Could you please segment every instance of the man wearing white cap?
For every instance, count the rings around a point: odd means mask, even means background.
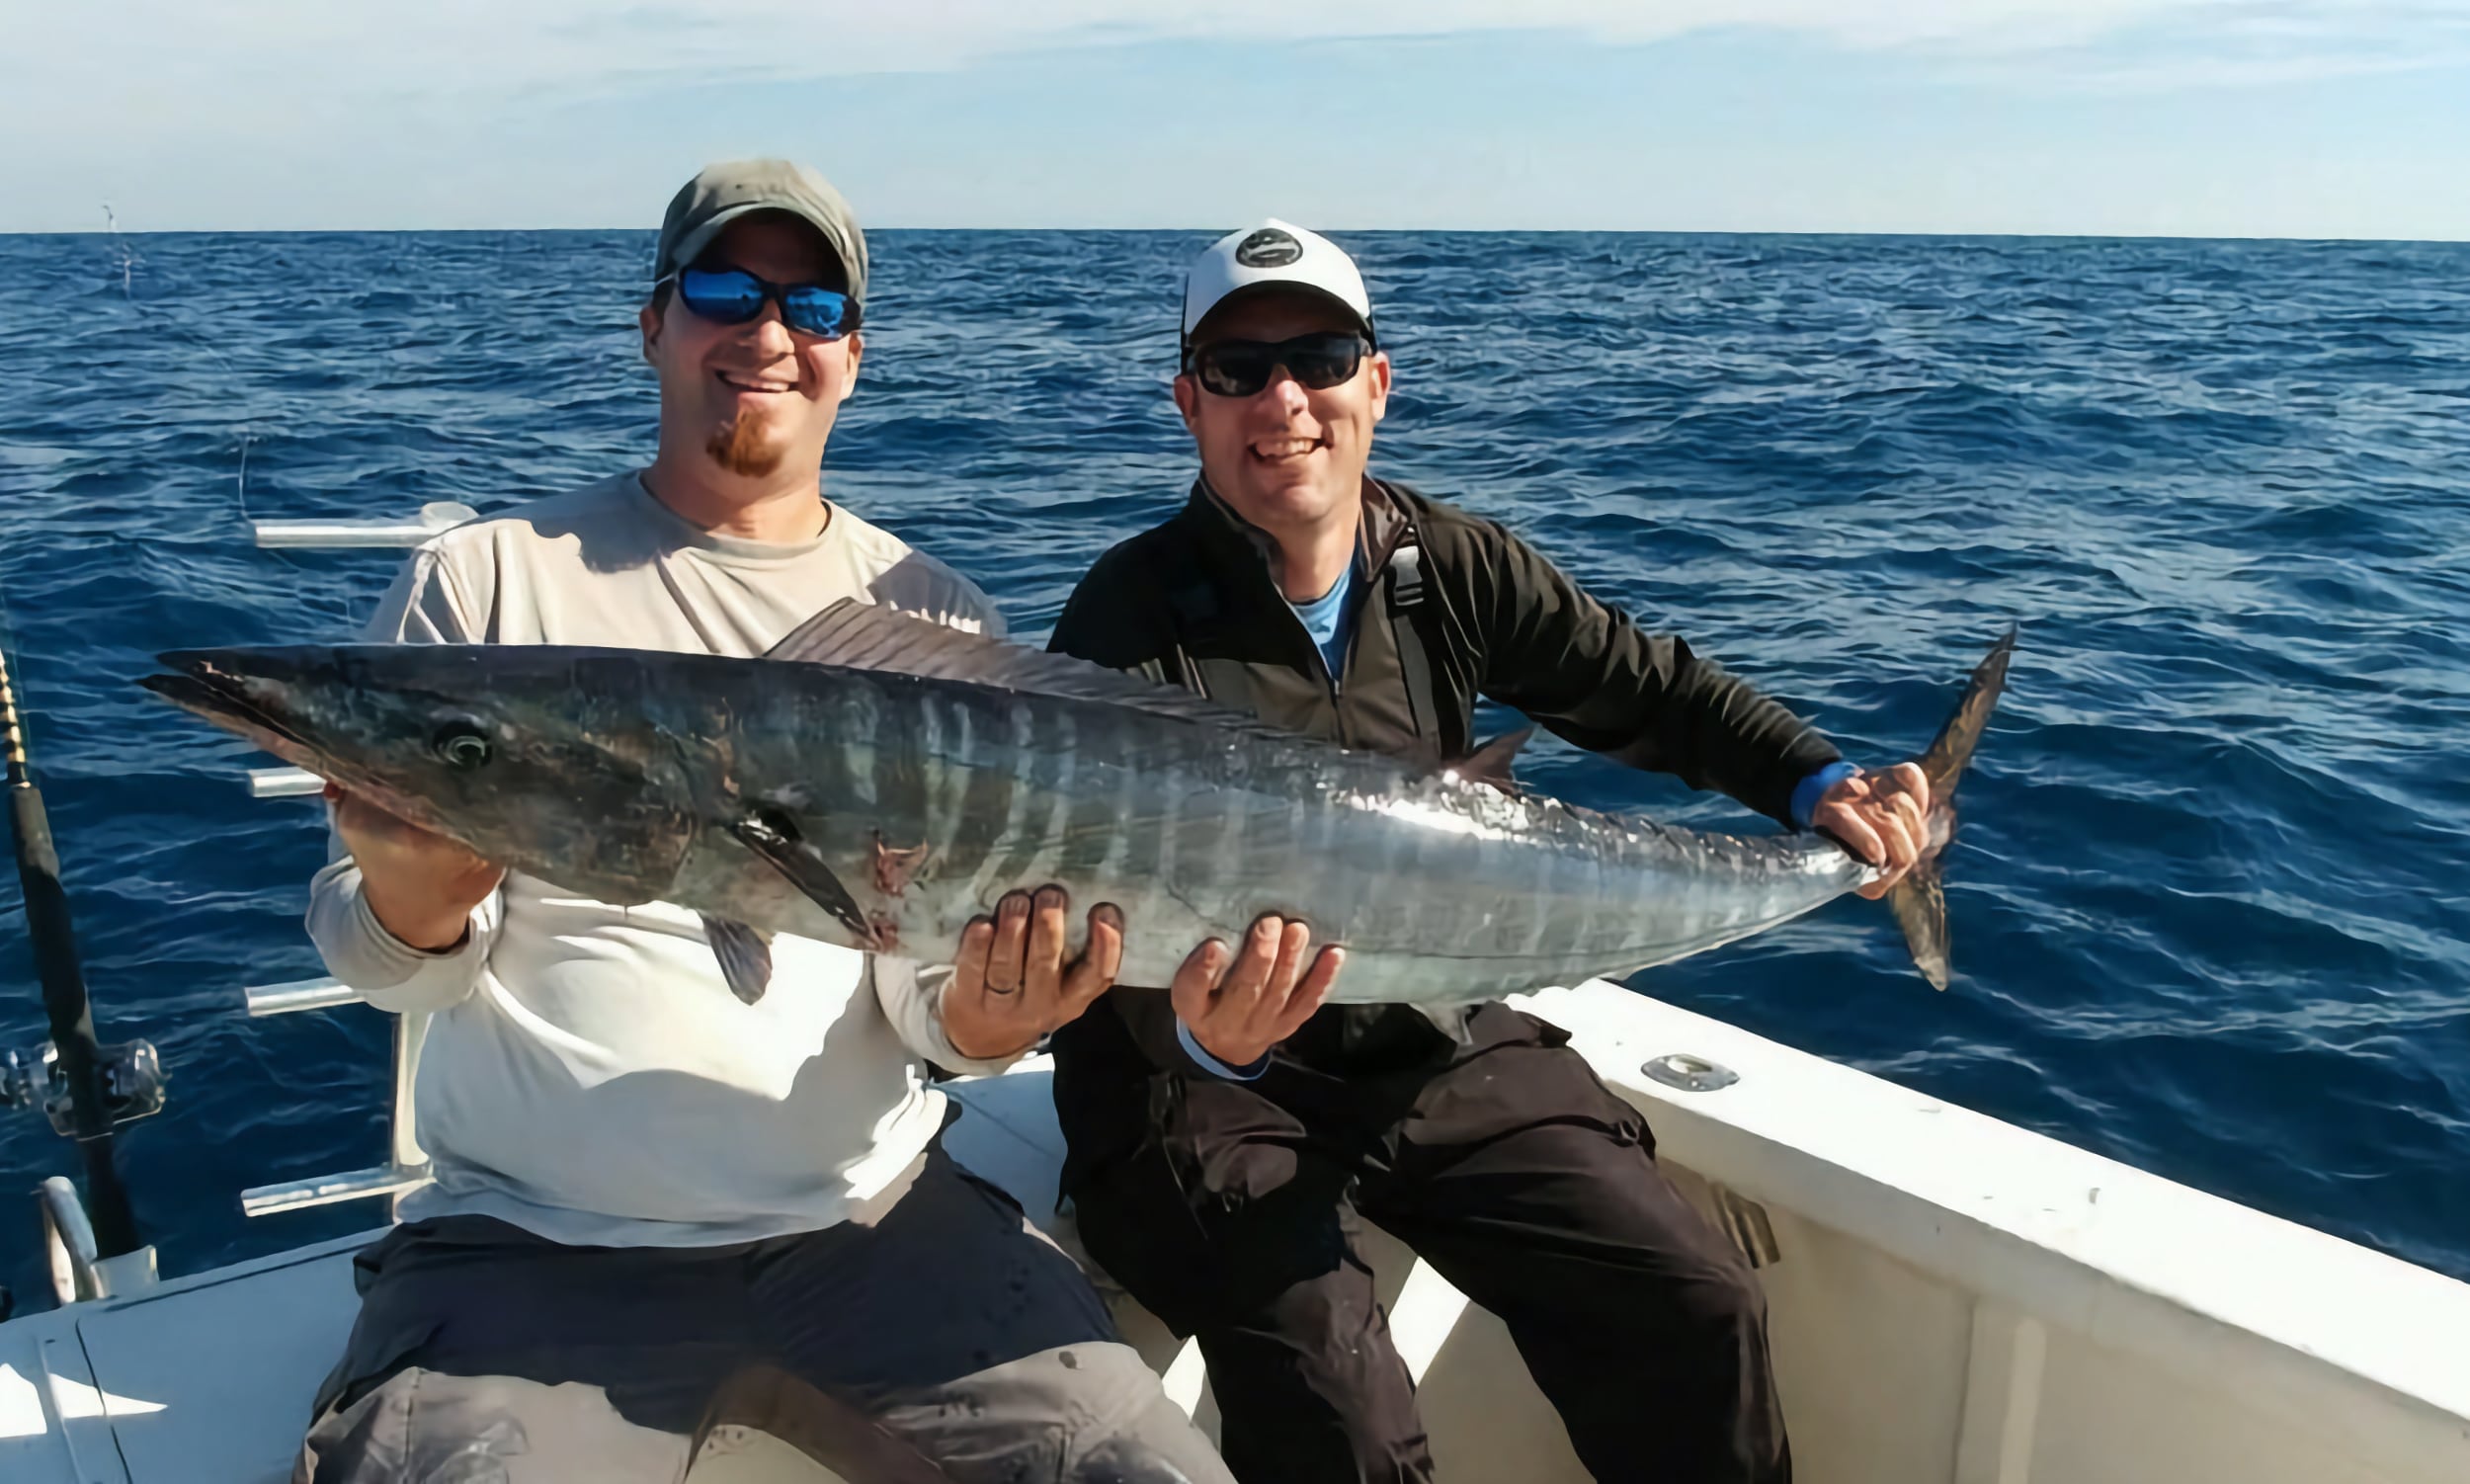
[[[1764,1302],[1746,1260],[1679,1195],[1657,1167],[1644,1119],[1599,1082],[1560,1030],[1495,1002],[1441,1027],[1407,1006],[1321,1006],[1344,949],[1310,956],[1307,927],[1271,918],[1237,948],[1196,955],[1166,993],[1122,986],[1055,1036],[1056,1100],[1069,1149],[1063,1182],[1089,1253],[1179,1333],[1198,1335],[1222,1416],[1221,1451],[1246,1484],[1430,1480],[1434,1463],[1356,1236],[1364,1217],[1379,1223],[1507,1324],[1586,1464],[1600,1480],[1786,1481],[1791,1469],[1769,1358]],[[1823,827],[1890,871],[1865,894],[1880,895],[1917,860],[1927,783],[1917,769],[1861,775],[1814,730],[1674,637],[1645,634],[1501,527],[1365,472],[1393,380],[1357,265],[1325,237],[1276,219],[1218,240],[1189,270],[1175,399],[1197,450],[1200,473],[1182,512],[1104,554],[1066,604],[1053,648],[1191,689],[1311,735],[1441,761],[1469,755],[1477,697],[1515,707],[1574,744],[1722,791],[1791,827]]]

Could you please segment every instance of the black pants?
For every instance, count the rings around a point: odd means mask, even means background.
[[[1076,1155],[1069,1191],[1089,1253],[1179,1335],[1197,1335],[1222,1415],[1221,1453],[1244,1484],[1431,1480],[1434,1468],[1407,1372],[1391,1342],[1357,1236],[1365,1217],[1404,1241],[1464,1294],[1505,1321],[1538,1385],[1559,1411],[1581,1460],[1603,1484],[1783,1484],[1791,1470],[1769,1359],[1764,1300],[1746,1261],[1662,1177],[1643,1118],[1601,1083],[1558,1029],[1495,1004],[1477,1012],[1474,1045],[1438,1063],[1372,1075],[1338,1075],[1279,1058],[1252,1084],[1160,1073],[1111,1093],[1093,1081],[1124,1082],[1119,1057],[1058,1042],[1057,1103]],[[1096,1014],[1080,1047],[1122,1029]]]

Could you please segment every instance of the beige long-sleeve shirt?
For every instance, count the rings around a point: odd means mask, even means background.
[[[389,936],[368,909],[358,869],[339,845],[313,884],[307,926],[332,974],[383,1010],[432,1014],[414,1090],[419,1138],[432,1157],[437,1183],[406,1199],[403,1217],[484,1213],[572,1245],[712,1245],[830,1226],[883,1191],[935,1135],[946,1102],[924,1079],[924,1059],[959,1072],[1000,1069],[955,1052],[941,1027],[939,996],[948,971],[789,936],[776,940],[772,989],[752,1007],[729,993],[695,913],[663,902],[627,908],[582,899],[519,872],[475,910],[464,946],[443,954],[417,951]],[[630,473],[446,533],[417,550],[374,614],[366,636],[386,642],[581,644],[757,656],[821,608],[843,597],[864,598],[974,630],[1002,632],[993,603],[969,581],[838,506],[816,540],[785,546],[708,535],[675,516]]]

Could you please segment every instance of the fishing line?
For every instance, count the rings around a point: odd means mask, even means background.
[[[188,326],[166,308],[159,310],[133,295],[134,273],[148,261],[118,227],[114,208],[107,203],[102,205],[125,302],[142,323],[163,328],[204,353],[222,371],[227,386],[237,387],[243,384],[242,374],[232,361],[209,339]],[[249,530],[254,544],[254,521],[249,509],[247,487],[249,456],[256,433],[255,418],[245,418],[240,429],[235,481],[235,499],[243,526]],[[303,570],[293,559],[279,550],[266,553],[292,570]]]

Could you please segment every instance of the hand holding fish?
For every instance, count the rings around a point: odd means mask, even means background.
[[[947,1036],[963,1055],[992,1060],[1018,1054],[1057,1028],[1072,1021],[1112,984],[1121,960],[1124,928],[1119,910],[1103,902],[1088,914],[1088,939],[1082,955],[1066,964],[1068,895],[1052,884],[1034,894],[1015,890],[1000,900],[993,918],[976,917],[963,930],[953,977],[943,995],[942,1010]]]
[[[1345,948],[1325,947],[1305,971],[1310,927],[1269,915],[1255,921],[1239,956],[1214,938],[1195,948],[1178,970],[1170,988],[1174,1009],[1199,1045],[1213,1057],[1231,1067],[1247,1067],[1292,1033],[1321,1006],[1345,960]]]
[[[322,794],[332,806],[334,825],[362,872],[365,899],[380,926],[405,946],[426,952],[445,952],[460,946],[468,932],[470,912],[498,888],[506,867],[487,861],[454,840],[412,824],[329,782]]]
[[[1880,773],[1858,773],[1838,782],[1822,796],[1812,815],[1812,827],[1828,834],[1886,873],[1855,890],[1866,899],[1882,898],[1921,859],[1929,847],[1930,785],[1919,766],[1906,762]]]

